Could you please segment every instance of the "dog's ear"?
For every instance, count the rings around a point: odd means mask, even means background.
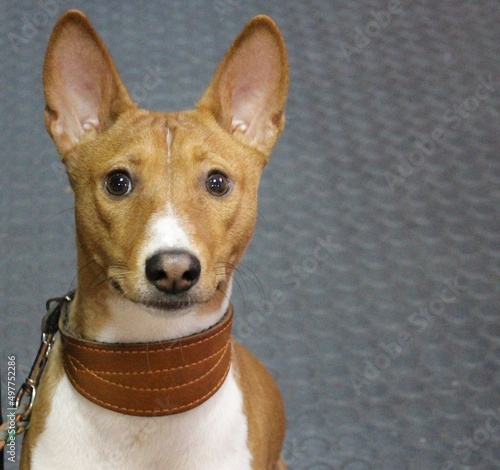
[[[277,26],[269,17],[261,15],[250,20],[238,36],[216,70],[214,77],[197,106],[201,110],[208,109],[222,126],[240,140],[256,148],[265,154],[269,154],[284,126],[284,110],[288,89],[288,66],[286,50],[283,38]]]
[[[86,133],[102,132],[112,124],[123,111],[135,106],[121,81],[115,65],[104,44],[84,14],[76,10],[69,10],[60,17],[51,35],[46,53],[43,74],[43,82],[46,102],[45,119],[46,126],[58,149],[62,155],[81,140]]]

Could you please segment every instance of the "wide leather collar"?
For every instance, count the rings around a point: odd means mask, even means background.
[[[230,306],[226,314],[218,324],[198,334],[174,340],[148,343],[103,343],[84,340],[71,335],[64,327],[63,321],[59,322],[63,351],[63,363],[67,376],[74,387],[82,396],[101,407],[124,414],[138,416],[162,416],[175,414],[190,410],[203,403],[216,393],[223,383],[228,374],[231,362],[231,332],[234,307]]]

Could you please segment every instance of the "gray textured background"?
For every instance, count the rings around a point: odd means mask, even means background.
[[[277,377],[286,401],[289,421],[285,452],[291,469],[380,470],[500,469],[499,213],[500,6],[498,1],[286,1],[249,1],[237,0],[148,2],[35,0],[0,3],[0,355],[4,396],[7,355],[16,354],[20,385],[38,344],[38,327],[46,298],[63,293],[70,287],[75,271],[71,194],[55,150],[42,123],[41,66],[48,36],[58,14],[70,6],[83,9],[104,38],[129,89],[142,106],[165,110],[191,107],[201,94],[222,54],[246,21],[257,12],[271,14],[279,24],[288,43],[292,76],[287,127],[262,180],[258,228],[238,275],[236,336],[260,356]],[[149,90],[144,87],[151,70],[158,70],[159,85]]]

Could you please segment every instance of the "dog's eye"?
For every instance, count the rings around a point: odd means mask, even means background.
[[[112,196],[121,197],[128,195],[132,189],[132,184],[130,176],[127,172],[123,171],[114,171],[108,175],[105,181],[105,187],[108,193],[112,195]]]
[[[222,196],[228,193],[231,188],[231,183],[228,177],[224,174],[220,172],[214,171],[208,175],[206,182],[206,188],[209,193],[215,196]]]

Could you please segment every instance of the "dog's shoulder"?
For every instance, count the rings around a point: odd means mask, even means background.
[[[268,371],[256,356],[238,342],[233,339],[233,368],[236,380],[243,394],[244,410],[248,420],[249,434],[248,438],[250,450],[255,459],[253,463],[256,468],[270,468],[268,465],[278,461],[284,439],[285,421],[285,413],[282,398],[276,383]]]

